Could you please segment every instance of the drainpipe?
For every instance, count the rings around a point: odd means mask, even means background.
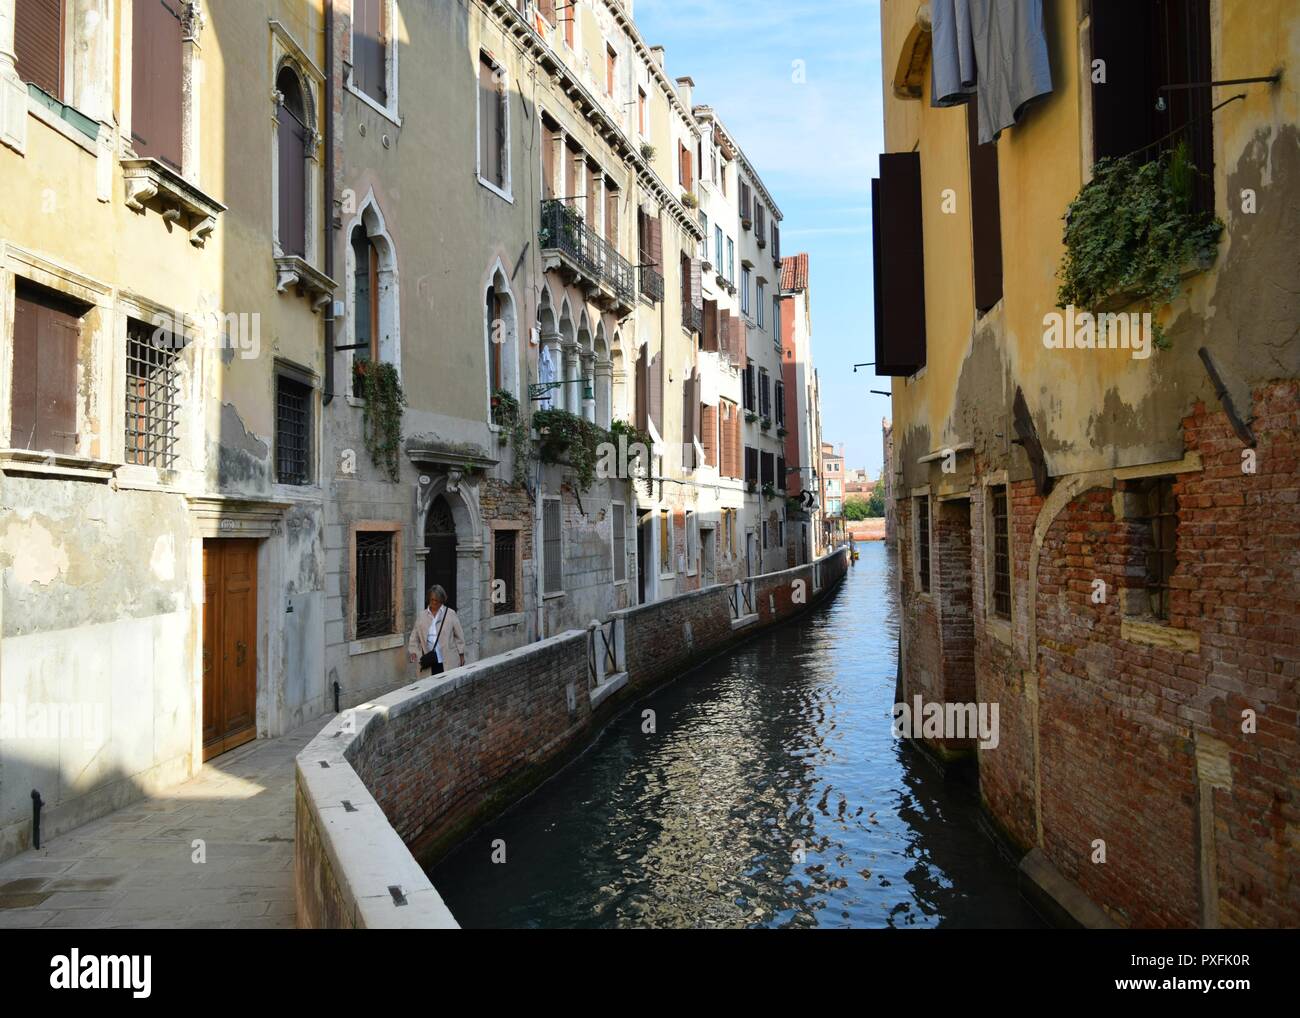
[[[38,791],[34,789],[31,791],[32,807],[32,842],[35,849],[40,849],[40,839],[41,809],[45,804]]]
[[[325,77],[324,94],[325,116],[324,133],[325,155],[324,164],[325,180],[326,244],[324,254],[324,274],[330,278],[334,278],[334,220],[335,216],[334,103],[334,20],[333,0],[324,0],[325,49]],[[335,346],[334,300],[332,296],[325,309],[324,328],[325,362],[322,404],[329,405],[333,398]]]

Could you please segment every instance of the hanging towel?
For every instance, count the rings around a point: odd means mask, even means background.
[[[969,0],[974,49],[978,73],[977,94],[980,144],[994,141],[1002,130],[1015,124],[1030,101],[1051,92],[1052,84],[1041,0]]]
[[[934,0],[931,5],[932,38],[931,43],[931,106],[946,107],[963,104],[976,94],[977,71],[970,8],[971,0]]]

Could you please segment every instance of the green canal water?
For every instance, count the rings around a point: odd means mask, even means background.
[[[894,556],[880,543],[870,543],[833,598],[804,617],[766,633],[646,697],[615,720],[585,754],[526,799],[459,845],[429,875],[462,927],[1035,927],[1043,925],[1017,892],[1015,871],[984,831],[972,782],[943,777],[919,752],[893,738],[891,727],[898,631]],[[645,711],[653,711],[653,732],[646,731]]]

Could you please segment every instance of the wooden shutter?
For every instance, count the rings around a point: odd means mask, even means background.
[[[692,308],[703,311],[702,285],[702,273],[700,260],[692,257],[689,261],[690,284],[689,289]]]
[[[636,424],[638,429],[644,432],[648,431],[649,395],[649,369],[648,356],[649,344],[645,343],[640,348],[636,365],[635,386],[635,404]]]
[[[479,123],[480,175],[497,186],[504,188],[506,182],[505,163],[505,97],[502,84],[496,79],[496,68],[486,56],[480,56],[480,118]]]
[[[873,240],[876,307],[875,370],[877,375],[910,376],[926,363],[925,299],[920,160],[917,152],[881,154],[880,177],[873,184]]]
[[[695,466],[694,461],[694,447],[692,437],[693,424],[695,412],[693,408],[695,402],[693,392],[695,385],[695,380],[693,375],[688,374],[683,380],[682,385],[683,400],[682,407],[682,460],[684,469],[691,469]]]
[[[784,456],[778,455],[776,462],[776,485],[779,491],[787,491],[787,474],[786,461]]]
[[[76,396],[78,349],[83,308],[53,293],[19,280],[16,285],[13,339],[13,364],[11,410],[11,447],[71,454],[76,452]]]
[[[548,125],[544,125],[543,132],[542,161],[542,194],[544,199],[550,199],[556,197],[555,182],[555,150],[558,138],[557,133]]]
[[[387,48],[385,14],[386,0],[353,0],[353,41],[352,52],[354,84],[367,95],[383,104],[387,104],[387,97],[385,65]]]
[[[617,191],[611,189],[607,180],[606,184],[605,217],[606,239],[616,250],[618,246],[618,213],[619,197]]]
[[[17,72],[23,81],[32,83],[57,98],[62,99],[63,73],[64,0],[16,0],[14,11],[14,48]]]
[[[727,313],[731,321],[733,358],[736,364],[744,365],[747,360],[747,330],[743,319],[738,316]]]
[[[278,162],[278,232],[281,248],[287,254],[304,256],[306,252],[307,155],[309,132],[304,120],[304,103],[299,82],[294,72],[286,68],[281,73],[276,84],[283,98],[279,112],[277,132]]]
[[[182,156],[182,81],[183,37],[179,0],[137,0],[133,5],[132,32],[132,90],[131,135],[134,149],[139,156],[154,157],[180,171]]]
[[[704,454],[704,465],[712,467],[718,467],[718,450],[717,446],[718,434],[718,408],[705,405],[700,408],[700,420],[701,444]]]
[[[702,329],[702,349],[706,351],[715,352],[719,351],[719,341],[716,302],[709,300],[703,300],[702,305],[703,322]]]
[[[661,276],[664,272],[662,236],[662,223],[660,217],[656,215],[648,218],[650,246],[649,255],[655,269]]]
[[[655,352],[651,355],[649,371],[648,409],[651,420],[658,434],[665,438],[663,422],[663,362],[662,353]]]
[[[972,216],[972,245],[974,272],[975,306],[978,311],[986,312],[1000,300],[1003,293],[998,162],[996,142],[981,146],[978,141],[978,125],[977,104],[970,101],[967,106],[968,138]]]
[[[751,220],[751,189],[748,183],[741,181],[739,188],[739,213],[742,221]]]

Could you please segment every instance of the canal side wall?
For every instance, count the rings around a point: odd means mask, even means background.
[[[453,928],[458,925],[416,858],[428,860],[519,799],[585,747],[605,723],[632,700],[769,626],[793,618],[819,603],[837,587],[848,568],[848,552],[841,548],[812,564],[752,578],[751,610],[733,616],[734,585],[716,586],[612,614],[626,671],[591,688],[590,632],[573,631],[457,669],[443,677],[422,679],[335,717],[296,759],[295,890],[299,928]]]

